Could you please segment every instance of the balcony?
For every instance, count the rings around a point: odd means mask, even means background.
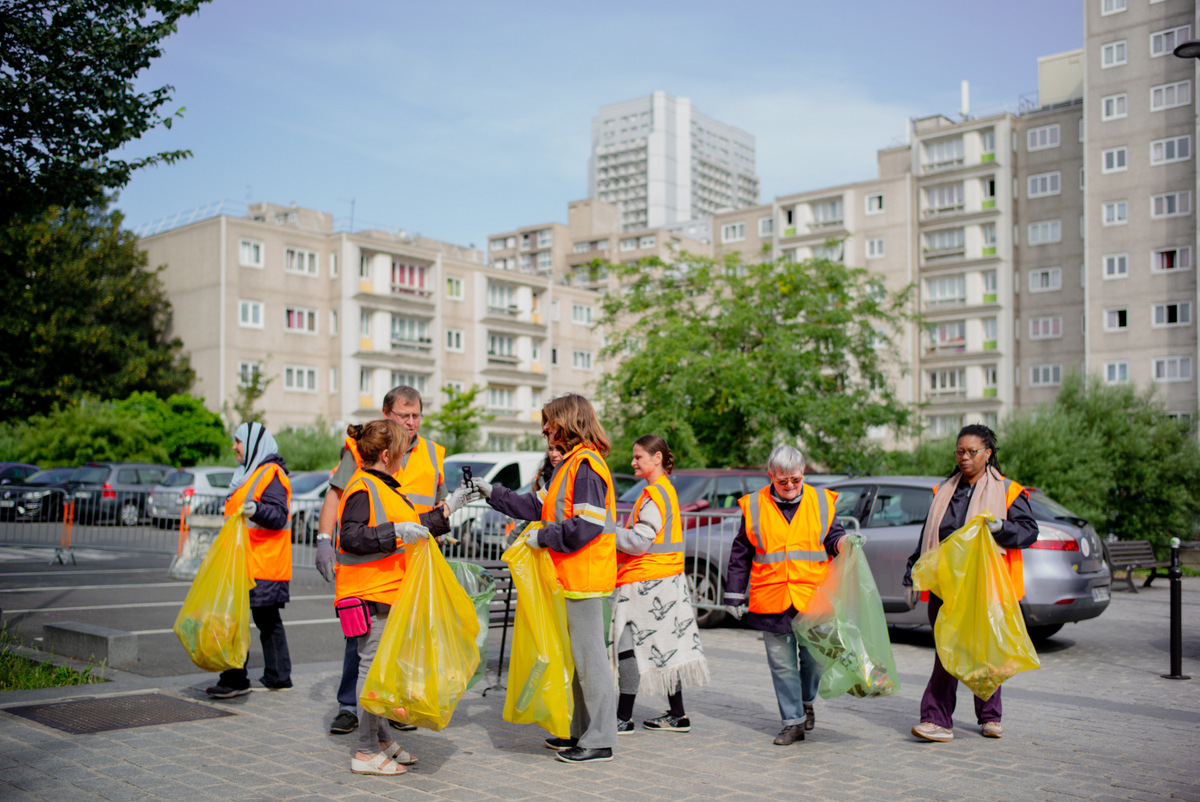
[[[428,354],[432,349],[432,339],[427,337],[411,338],[393,336],[391,339],[391,344],[393,351],[404,351]]]
[[[512,318],[516,318],[519,313],[518,307],[514,304],[506,306],[494,306],[489,304],[486,311],[490,315]]]
[[[981,255],[985,257],[990,256],[995,256],[997,252],[997,248],[993,245],[994,246],[984,246],[981,251]]]
[[[433,291],[423,287],[407,284],[391,283],[390,288],[391,294],[423,299],[433,298]]]
[[[923,211],[923,215],[927,218],[935,218],[954,214],[961,213],[965,210],[965,205],[961,203],[939,207],[927,208]]]
[[[810,223],[809,228],[810,232],[813,232],[842,227],[844,227],[844,218],[825,220],[819,221],[815,220]]]
[[[989,198],[991,199],[986,199],[981,202],[981,210],[987,210],[994,209],[996,205],[996,202],[994,198]]]
[[[959,157],[957,158],[924,164],[922,168],[925,173],[932,173],[960,168],[964,166],[965,162],[964,158]]]
[[[996,154],[993,152],[989,153],[982,153],[980,159],[981,163],[995,163]]]
[[[962,258],[965,254],[965,245],[961,244],[947,247],[935,248],[926,247],[923,251],[923,256],[926,262],[944,259],[957,258]]]
[[[994,351],[998,349],[998,340],[985,340],[982,344],[982,350],[987,351]]]
[[[502,354],[492,351],[488,351],[488,364],[493,365],[509,367],[516,367],[519,363],[519,357],[511,354]]]
[[[994,292],[989,293],[984,293],[982,296],[982,304],[988,304],[997,303],[998,299],[998,294]]]
[[[985,398],[996,398],[998,395],[998,388],[992,387],[983,388],[982,395]]]

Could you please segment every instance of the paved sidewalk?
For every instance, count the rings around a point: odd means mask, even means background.
[[[770,744],[779,724],[761,640],[752,631],[725,628],[703,632],[714,685],[684,694],[694,731],[687,734],[639,732],[621,738],[614,762],[582,766],[563,765],[541,744],[545,733],[534,725],[512,725],[501,720],[502,692],[469,691],[446,731],[406,733],[399,741],[421,761],[403,777],[354,776],[348,766],[355,735],[328,735],[338,664],[297,665],[291,692],[260,692],[213,705],[238,712],[232,717],[87,735],[68,735],[0,710],[0,799],[448,799],[662,799],[863,798],[985,799],[1200,799],[1200,579],[1188,578],[1184,590],[1184,670],[1191,682],[1160,679],[1168,669],[1167,582],[1137,594],[1116,593],[1108,611],[1099,619],[1068,627],[1041,654],[1043,669],[1020,675],[1005,685],[1004,739],[983,739],[973,719],[969,692],[960,690],[955,742],[944,744],[919,742],[909,734],[933,658],[928,633],[893,633],[903,691],[883,699],[817,701],[817,728],[805,742],[782,748]],[[185,698],[204,699],[201,689],[212,674],[152,679],[121,675],[108,685],[0,694],[0,708],[39,700],[133,692],[153,688]],[[660,714],[665,700],[639,699],[637,719]]]

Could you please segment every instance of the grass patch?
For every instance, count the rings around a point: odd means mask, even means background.
[[[0,629],[0,692],[99,683],[105,680],[91,675],[95,666],[90,665],[81,672],[64,666],[59,666],[22,657],[16,653],[15,647],[21,644],[5,623]]]

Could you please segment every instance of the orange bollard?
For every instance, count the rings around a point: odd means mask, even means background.
[[[186,504],[181,506],[180,523],[180,533],[177,551],[177,556],[182,554],[187,535],[189,528],[187,522],[188,505]]]
[[[65,550],[69,550],[71,546],[71,537],[73,522],[74,507],[75,503],[73,499],[64,503],[63,531],[62,536],[61,547]]]

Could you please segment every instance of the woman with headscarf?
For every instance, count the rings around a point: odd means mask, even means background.
[[[290,500],[290,484],[283,459],[278,453],[275,439],[260,422],[247,422],[240,425],[234,434],[233,449],[239,463],[231,482],[232,492],[225,504],[224,513],[227,518],[239,512],[245,516],[248,533],[248,564],[255,586],[249,591],[251,616],[259,631],[265,666],[261,681],[266,688],[274,690],[291,688],[291,660],[280,611],[290,599],[289,586],[292,573],[291,535],[288,523]],[[250,684],[247,667],[222,671],[216,685],[205,690],[213,698],[228,698],[250,693]]]

